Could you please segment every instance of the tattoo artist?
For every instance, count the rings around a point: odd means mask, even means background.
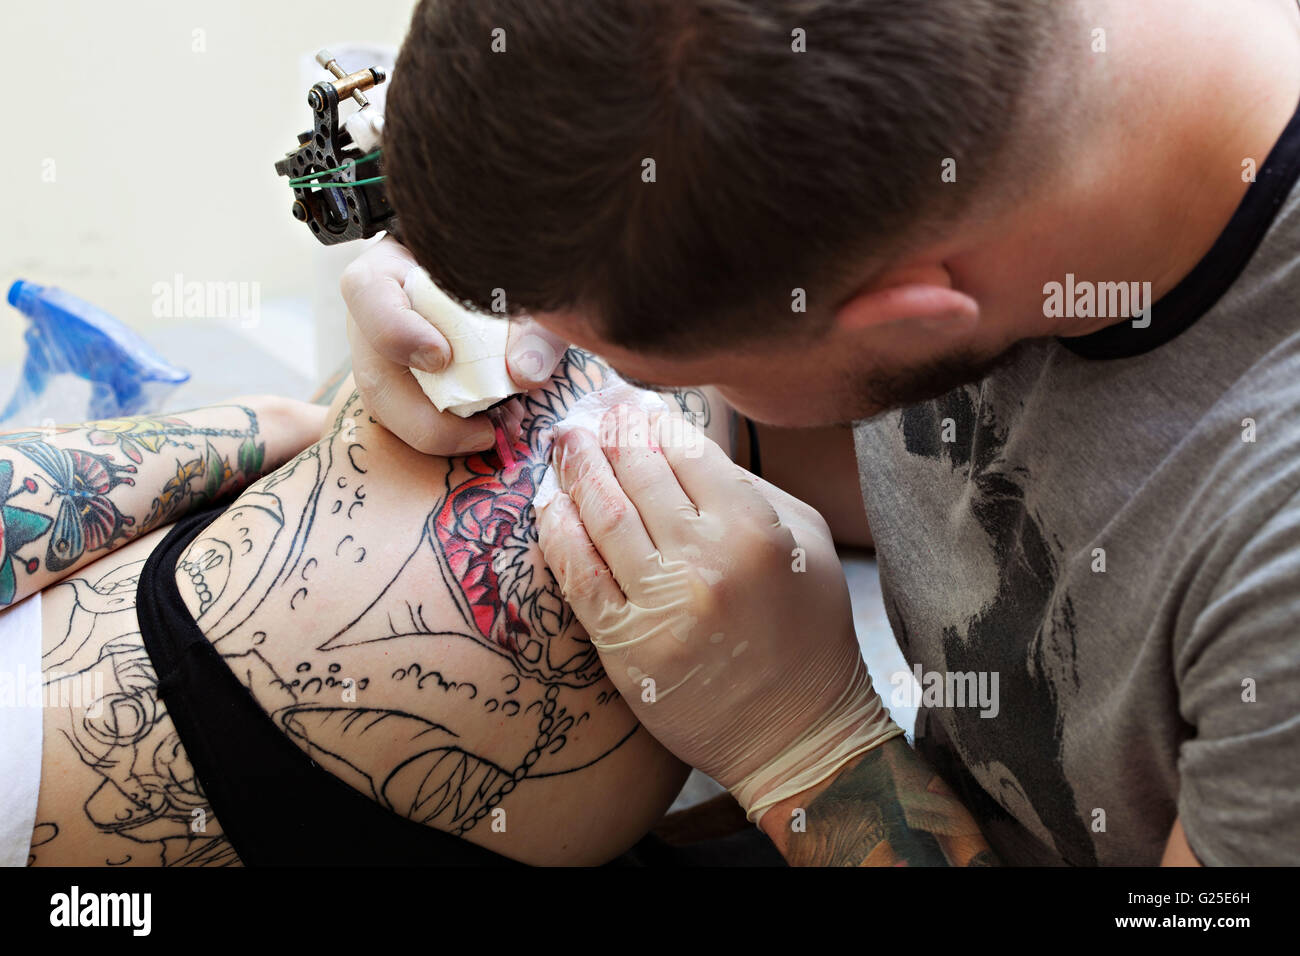
[[[647,0],[581,5],[569,0],[423,0],[416,12],[389,92],[384,164],[407,247],[381,242],[344,275],[358,385],[379,419],[425,452],[462,453],[492,445],[490,423],[436,415],[405,368],[439,369],[455,356],[404,297],[400,283],[417,260],[451,296],[487,310],[502,289],[514,315],[509,366],[521,386],[544,380],[567,341],[596,352],[634,384],[711,385],[759,427],[767,484],[733,466],[714,446],[693,457],[670,438],[659,448],[575,429],[557,443],[560,492],[539,518],[542,550],[619,690],[647,729],[682,759],[720,781],[790,863],[1172,865],[1300,862],[1300,725],[1295,624],[1300,612],[1300,268],[1300,17],[1294,0],[927,0],[916,5],[870,0]],[[912,747],[888,715],[859,652],[832,534],[843,543],[875,542],[890,623],[909,664],[929,682]],[[1000,706],[983,713],[951,692],[960,679],[999,676]]]

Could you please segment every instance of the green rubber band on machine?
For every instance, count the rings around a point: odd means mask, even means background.
[[[379,176],[350,182],[334,183],[312,182],[307,182],[292,184],[296,188],[344,188],[352,186],[363,185],[382,181],[386,179],[386,176]]]
[[[299,183],[308,182],[319,177],[346,170],[359,164],[379,157],[383,149],[378,149],[356,160],[351,161],[332,168],[307,175],[290,179],[289,184],[296,187]]]

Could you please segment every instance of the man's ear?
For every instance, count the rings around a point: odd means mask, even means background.
[[[952,288],[950,275],[941,264],[928,266],[913,266],[892,270],[846,301],[836,312],[834,326],[841,331],[854,332],[895,323],[911,323],[914,330],[945,335],[961,335],[970,332],[978,322],[980,313],[978,302],[970,296]]]

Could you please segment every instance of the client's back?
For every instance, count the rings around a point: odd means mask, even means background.
[[[516,465],[505,468],[493,451],[463,459],[430,458],[413,451],[368,417],[356,393],[337,401],[326,436],[252,488],[165,559],[181,604],[273,726],[323,769],[389,812],[513,858],[534,863],[597,863],[626,849],[661,815],[680,786],[686,770],[640,728],[605,677],[598,658],[539,555],[530,502],[546,468],[553,426],[580,397],[608,383],[612,373],[585,353],[571,351],[548,387],[526,397]],[[155,671],[139,632],[141,623],[157,619],[153,590],[142,591],[139,617],[130,599],[146,558],[161,538],[157,532],[85,569],[76,579],[45,592],[46,675],[97,675],[107,687],[100,699],[47,714],[41,800],[33,852],[38,862],[233,862],[240,856],[221,824],[220,781],[253,769],[233,766],[193,769],[179,712],[179,736],[156,690]],[[676,403],[727,448],[727,424],[699,392],[689,392]],[[229,797],[229,813],[257,814]]]

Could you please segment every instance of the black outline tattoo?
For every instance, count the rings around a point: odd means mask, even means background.
[[[564,601],[537,545],[531,499],[549,463],[552,428],[576,400],[614,378],[607,366],[587,354],[571,349],[548,386],[523,397],[523,432],[515,444],[516,466],[504,469],[493,451],[445,462],[442,483],[412,544],[400,545],[401,530],[364,523],[366,500],[383,482],[367,473],[366,440],[374,425],[354,391],[323,440],[251,488],[186,550],[177,564],[177,579],[202,629],[279,727],[328,771],[402,816],[464,837],[525,780],[559,776],[590,767],[618,749],[640,728],[608,681],[586,633]],[[332,589],[316,587],[324,562],[370,564],[391,560],[393,547],[410,549],[375,595],[355,596]],[[532,729],[503,735],[492,754],[448,724],[448,713],[468,708]],[[286,636],[291,621],[308,628],[320,620],[343,620],[304,653],[300,635]],[[471,641],[476,651],[457,656],[466,673],[447,673],[447,642]],[[372,644],[385,646],[385,666],[376,670]],[[703,395],[691,417],[710,415]],[[450,609],[459,624],[444,625]]]
[[[72,605],[62,638],[43,655],[44,686],[49,700],[72,701],[72,706],[51,708],[49,719],[60,719],[59,733],[84,765],[103,779],[83,804],[86,818],[99,833],[115,835],[130,842],[121,857],[104,859],[106,865],[142,864],[225,866],[240,862],[211,810],[158,693],[156,676],[140,635],[135,613],[137,584],[145,560],[121,564],[93,582],[82,577],[68,579],[48,590],[68,592]],[[53,840],[61,830],[56,823],[38,823],[32,849]],[[103,694],[88,702],[79,690],[92,686],[91,674],[107,675]]]

